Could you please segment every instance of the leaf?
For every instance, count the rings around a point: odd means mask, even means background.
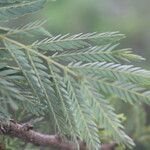
[[[27,98],[26,94],[30,94],[25,92],[25,88],[23,92],[21,89],[21,87],[18,87],[18,83],[23,80],[23,77],[19,75],[18,74],[18,70],[13,70],[15,69],[8,68],[6,64],[0,64],[0,97],[1,97],[0,101],[0,105],[4,107],[0,111],[2,112],[3,109],[6,111],[3,111],[5,117],[5,114],[7,114],[7,118],[9,118],[11,116],[11,112],[9,112],[10,107],[11,108],[15,111],[18,110],[19,106],[21,108],[23,103],[25,103],[24,107],[26,110],[26,106],[32,104],[32,107],[38,106],[38,107],[34,109],[34,114],[38,114],[39,109],[39,103],[38,105],[36,101],[35,103],[35,99],[30,97],[30,99]],[[28,108],[28,112],[32,112],[29,110]],[[41,105],[40,106],[41,108]]]
[[[55,130],[60,133],[63,134],[65,134],[67,129],[65,123],[66,125],[65,117],[63,114],[62,108],[61,107],[61,103],[56,95],[56,94],[53,88],[52,87],[53,84],[50,79],[52,75],[48,74],[49,70],[49,68],[44,65],[43,64],[43,60],[34,54],[28,51],[27,52],[23,52],[22,49],[19,49],[14,45],[10,43],[5,41],[5,44],[9,51],[12,56],[16,62],[23,73],[25,77],[28,84],[33,91],[36,96],[38,101],[43,104],[44,103],[48,107],[47,110],[51,119],[53,119],[55,126]]]
[[[49,66],[52,76],[53,83],[53,87],[57,97],[59,100],[64,113],[66,125],[64,126],[67,126],[67,132],[69,132],[65,134],[69,134],[73,139],[73,140],[77,142],[78,133],[76,127],[76,125],[74,121],[73,113],[75,113],[70,109],[71,105],[69,96],[66,85],[65,84],[62,77],[57,73],[56,74],[55,67],[53,66]]]
[[[135,84],[128,82],[129,83],[115,82],[110,82],[104,79],[99,79],[94,81],[96,82],[94,83],[98,83],[99,88],[106,93],[109,94],[118,96],[118,97],[126,102],[130,102],[128,103],[132,104],[136,103],[139,104],[143,102],[148,103],[149,105],[150,101],[150,91],[146,90],[146,89],[139,86]]]
[[[90,86],[92,84],[86,80],[84,80],[83,89],[83,91],[86,95],[86,99],[91,107],[91,109],[94,114],[94,116],[96,120],[97,125],[102,128],[103,128],[111,134],[114,140],[120,143],[124,143],[126,145],[130,147],[131,145],[134,146],[134,143],[130,137],[125,134],[123,130],[124,130],[123,126],[122,126],[120,121],[118,120],[117,116],[114,111],[114,108],[111,107],[109,103],[95,88]]]
[[[73,112],[73,114],[77,128],[77,131],[79,135],[79,139],[80,138],[86,142],[89,148],[95,150],[99,149],[100,145],[100,143],[97,126],[96,126],[91,109],[91,105],[90,107],[86,102],[86,99],[84,99],[82,91],[81,92],[79,86],[76,82],[75,84],[72,79],[67,75],[65,76],[66,80],[66,84],[68,93],[69,93],[69,97],[71,102],[71,108],[70,108]]]
[[[0,6],[0,21],[2,21],[18,17],[22,15],[26,15],[25,14],[33,12],[38,10],[41,9],[46,1],[47,0],[33,0],[29,1],[21,1],[17,3],[16,3],[13,1],[8,1],[7,0],[8,4]],[[0,1],[3,3],[4,3],[4,1]],[[11,6],[9,3],[10,3],[12,3]]]
[[[126,59],[128,61],[136,58],[137,60],[141,60],[141,57],[134,55],[134,58],[133,55],[130,51],[130,49],[114,50],[114,48],[119,44],[113,45],[108,44],[106,45],[98,46],[85,48],[85,49],[76,50],[72,51],[74,50],[65,51],[60,53],[57,52],[52,55],[52,58],[56,60],[59,60],[67,62],[76,62],[80,61],[87,62],[94,62],[98,61],[105,62],[114,62],[119,63],[119,60],[124,60]]]
[[[35,41],[31,46],[34,48],[38,48],[42,50],[53,51],[61,51],[74,49],[75,50],[82,48],[91,47],[89,46],[96,45],[101,45],[101,44],[105,45],[113,43],[117,41],[118,41],[124,37],[124,35],[117,32],[107,32],[105,33],[90,33],[82,34],[82,33],[70,36],[69,35],[69,34],[64,35],[60,35],[54,36],[50,38],[46,38],[40,41]]]
[[[4,4],[13,3],[24,1],[29,1],[27,0],[0,0],[0,3]]]
[[[72,63],[68,65],[71,68],[75,70],[79,70],[81,73],[85,74],[92,75],[92,74],[96,76],[101,77],[107,78],[113,81],[117,80],[121,81],[128,82],[126,81],[131,82],[139,84],[146,83],[146,82],[150,84],[150,71],[143,69],[139,67],[135,67],[132,65],[124,65],[112,63],[102,62],[84,63],[80,62],[82,63]]]
[[[42,20],[44,19],[40,20],[37,20],[29,23],[25,25],[21,26],[11,29],[8,28],[7,30],[8,30],[7,34],[5,35],[9,36],[15,34],[19,35],[17,34],[21,33],[25,33],[28,34],[26,33],[30,31],[38,28],[39,31],[39,29],[46,21],[47,20]]]

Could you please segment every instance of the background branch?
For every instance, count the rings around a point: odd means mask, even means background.
[[[64,140],[58,135],[57,134],[53,135],[49,135],[40,133],[33,130],[32,131],[32,126],[29,124],[19,124],[11,121],[9,125],[3,124],[0,125],[0,134],[8,135],[9,136],[18,138],[30,143],[34,144],[35,145],[51,147],[55,147],[61,150],[76,150],[76,145],[70,141]],[[117,143],[115,142],[111,142],[113,143],[103,144],[101,149],[104,150],[114,150],[117,145]],[[80,146],[80,150],[88,150],[88,148],[86,148],[86,144],[83,142],[79,142]]]

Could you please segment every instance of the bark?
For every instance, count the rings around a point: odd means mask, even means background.
[[[49,135],[40,133],[33,130],[31,125],[29,124],[20,124],[12,122],[11,121],[9,125],[0,125],[0,134],[4,134],[9,136],[18,138],[24,140],[25,142],[29,142],[35,145],[51,147],[55,147],[59,149],[60,150],[76,150],[76,145],[70,141],[64,140],[58,135]],[[113,143],[103,144],[101,148],[101,150],[114,150],[117,145],[114,141]],[[89,150],[84,142],[79,141],[80,149],[81,150]]]

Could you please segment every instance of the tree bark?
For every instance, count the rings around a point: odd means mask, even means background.
[[[75,150],[77,149],[75,144],[74,143],[70,141],[64,140],[58,135],[49,135],[40,133],[33,130],[32,131],[32,126],[29,124],[20,124],[12,122],[11,121],[9,125],[3,124],[3,125],[1,124],[0,130],[0,134],[8,135],[9,136],[18,138],[23,140],[27,142],[29,142],[35,145],[51,147],[55,147],[59,149],[60,150]],[[101,150],[114,150],[117,145],[117,143],[113,142],[112,143],[104,144],[102,144]],[[84,142],[79,141],[80,149],[81,150],[89,150]]]

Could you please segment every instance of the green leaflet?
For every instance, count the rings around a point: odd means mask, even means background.
[[[135,84],[128,82],[129,83],[115,82],[110,82],[104,79],[98,79],[98,80],[91,79],[92,82],[92,80],[96,83],[100,83],[98,85],[100,89],[104,92],[108,94],[115,95],[119,96],[118,97],[126,102],[128,102],[132,104],[134,104],[134,102],[139,103],[137,104],[144,102],[150,104],[150,91],[147,90]]]
[[[88,33],[84,34],[82,33],[74,35],[72,35],[72,36],[68,34],[64,35],[59,35],[46,38],[40,41],[35,41],[31,46],[34,48],[38,48],[42,50],[51,51],[60,52],[66,50],[77,50],[82,48],[86,48],[95,45],[101,45],[101,44],[105,45],[113,43],[118,41],[123,38],[124,38],[124,35],[117,32],[111,32],[101,33],[97,33],[93,32],[95,33]]]
[[[106,99],[100,94],[98,90],[93,87],[91,87],[91,83],[86,80],[85,80],[83,85],[83,89],[82,90],[86,98],[87,103],[91,106],[92,113],[94,114],[94,117],[98,126],[102,127],[109,131],[114,140],[120,142],[118,143],[123,143],[128,146],[130,147],[130,145],[134,145],[134,143],[131,138],[126,135],[123,130],[124,129],[122,125],[121,124],[120,120],[118,120],[117,116],[114,111],[114,110]]]
[[[75,121],[77,130],[79,137],[80,138],[88,143],[88,147],[95,150],[100,147],[100,142],[98,132],[92,112],[91,108],[92,107],[88,105],[81,95],[83,94],[81,90],[80,92],[80,85],[76,84],[73,79],[66,75],[65,78],[65,82],[67,89],[69,97],[69,100],[71,104],[70,109],[72,110],[74,119]]]
[[[133,60],[142,60],[143,58],[137,55],[132,54],[130,49],[115,50],[114,48],[119,44],[113,45],[108,44],[106,45],[99,46],[91,47],[93,46],[83,49],[77,50],[73,50],[65,51],[60,53],[56,52],[52,57],[53,59],[67,62],[71,62],[69,61],[76,62],[80,61],[87,62],[94,62],[98,61],[103,62],[114,62],[119,63],[119,60],[124,60],[128,61]]]
[[[1,94],[13,99],[14,98],[21,100],[23,99],[23,97],[18,96],[22,94],[19,94],[22,92],[18,90],[15,86],[15,84],[12,79],[19,80],[20,80],[20,78],[17,74],[16,76],[17,71],[12,69],[7,69],[7,65],[5,64],[1,64],[0,67],[0,92]]]
[[[0,0],[0,3],[4,4],[13,3],[26,1],[30,1],[28,0]]]
[[[1,107],[0,112],[4,114],[5,118],[6,119],[10,118],[11,114],[12,113],[8,111],[10,106],[13,110],[18,110],[19,108],[23,108],[29,112],[33,112],[32,113],[37,115],[39,112],[40,110],[42,114],[42,110],[43,109],[39,108],[43,106],[41,105],[35,101],[35,99],[30,96],[29,96],[30,94],[31,93],[27,93],[25,89],[22,92],[21,87],[18,86],[19,82],[20,82],[24,79],[23,76],[18,73],[18,70],[12,69],[6,66],[8,65],[4,64],[0,64],[0,96],[1,94],[0,101],[0,105],[3,106],[3,110]],[[37,107],[34,110],[32,109],[33,107]],[[7,116],[5,116],[6,115],[7,113]],[[30,101],[29,99],[30,97]],[[0,117],[1,119],[1,115]],[[32,108],[31,107],[32,105]]]
[[[38,29],[43,27],[40,27],[47,21],[43,19],[40,20],[36,20],[27,24],[26,24],[22,26],[17,27],[12,29],[8,28],[7,30],[9,31],[5,34],[8,36],[17,34],[17,35],[21,33],[27,34],[28,32],[33,30],[34,31],[36,29],[40,30]]]
[[[71,104],[69,94],[67,90],[67,88],[65,84],[65,82],[62,77],[58,74],[56,70],[58,70],[53,66],[49,66],[49,68],[51,72],[52,76],[53,88],[58,99],[60,103],[63,110],[64,115],[65,117],[65,121],[66,125],[64,126],[67,126],[66,134],[69,134],[71,137],[73,141],[77,142],[78,133],[74,119],[73,114],[74,113],[71,109]]]
[[[21,2],[13,1],[7,1],[6,5],[0,5],[0,21],[4,21],[10,19],[18,17],[22,15],[26,15],[25,14],[33,12],[38,10],[41,9],[46,1],[47,0],[32,0],[30,1],[19,1]],[[4,1],[2,1],[2,4],[4,4]],[[11,3],[13,4],[10,4]]]
[[[79,62],[81,63],[72,63],[68,65],[71,68],[75,70],[79,71],[84,74],[92,75],[99,77],[107,78],[111,80],[112,81],[118,80],[122,82],[130,82],[130,81],[134,83],[140,84],[149,83],[150,85],[150,71],[143,69],[139,67],[135,67],[132,65],[124,65],[112,63],[103,62],[85,63]]]
[[[18,65],[20,69],[23,73],[26,79],[28,84],[34,93],[37,97],[37,101],[42,104],[46,105],[48,113],[53,120],[55,127],[55,132],[58,132],[65,135],[66,131],[65,127],[66,128],[65,124],[66,124],[65,118],[63,114],[63,112],[61,108],[61,103],[58,98],[53,88],[53,84],[50,79],[51,77],[51,73],[48,67],[42,64],[44,63],[42,59],[32,53],[28,51],[25,51],[25,52],[14,45],[10,43],[5,41],[5,44],[9,51],[12,56]]]

